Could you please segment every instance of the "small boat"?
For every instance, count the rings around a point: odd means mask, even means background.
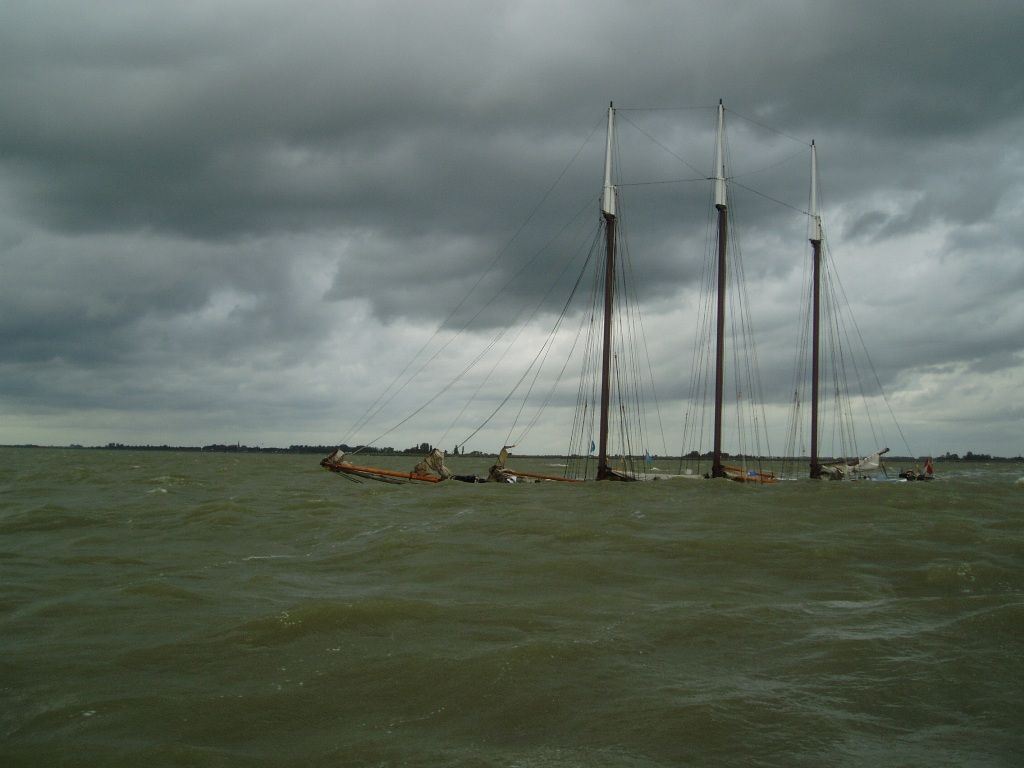
[[[812,463],[811,479],[828,479],[832,480],[865,479],[883,469],[881,456],[890,451],[887,447],[868,456],[858,459],[842,461],[823,462]]]
[[[346,453],[340,448],[321,460],[320,465],[326,469],[356,480],[361,479],[369,479],[395,484],[408,482],[437,483],[451,478],[451,474],[444,465],[444,453],[437,449],[429,454],[410,471],[406,472],[352,463],[346,460]]]
[[[580,482],[578,480],[554,475],[514,470],[508,469],[505,465],[509,456],[507,449],[512,446],[507,446],[502,449],[498,461],[490,469],[486,477],[453,474],[444,464],[445,455],[443,451],[435,448],[410,471],[405,472],[377,467],[354,464],[346,460],[344,453],[340,448],[320,461],[321,466],[328,470],[356,479],[369,479],[389,483],[402,483],[413,482],[434,484],[448,480],[471,483],[495,482],[504,483],[516,483],[522,481]]]
[[[899,478],[906,481],[930,481],[934,479],[934,469],[932,461],[932,457],[928,457],[925,461],[923,469],[916,468],[912,470],[906,470],[899,473]]]

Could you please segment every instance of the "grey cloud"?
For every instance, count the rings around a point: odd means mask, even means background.
[[[729,121],[737,230],[770,355],[760,358],[777,398],[783,400],[794,312],[806,250],[807,141],[820,145],[824,210],[842,268],[880,270],[861,301],[866,332],[883,340],[876,354],[885,384],[943,365],[981,373],[1019,369],[1017,315],[1021,292],[1019,203],[1024,165],[1014,147],[1024,122],[1020,45],[1024,16],[1018,2],[941,0],[921,6],[872,0],[866,3],[730,2],[712,14],[702,2],[652,2],[637,8],[620,4],[339,3],[213,2],[201,5],[10,2],[0,29],[0,212],[2,403],[59,413],[80,408],[184,409],[225,425],[256,414],[279,435],[310,409],[334,408],[320,377],[362,377],[371,353],[345,327],[358,321],[365,335],[388,334],[397,355],[411,330],[442,322],[483,274],[476,298],[450,320],[453,328],[471,317],[478,332],[499,325],[527,305],[549,317],[562,306],[563,222],[595,223],[605,107],[687,107],[670,111],[622,111],[620,146],[627,183],[656,180],[672,184],[622,187],[639,298],[657,313],[687,302],[703,257],[707,184],[695,180],[711,166],[712,107],[724,97]],[[905,275],[940,269],[948,274],[900,289]],[[289,383],[288,405],[274,405],[275,380]]]

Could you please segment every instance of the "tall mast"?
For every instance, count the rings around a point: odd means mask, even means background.
[[[810,478],[819,478],[822,473],[818,450],[820,353],[820,289],[821,243],[822,239],[821,224],[817,201],[817,166],[815,142],[811,142],[811,181],[810,204],[811,226],[810,242],[812,247],[812,376],[811,399]]]
[[[714,196],[718,219],[717,301],[714,425],[713,459],[711,476],[715,478],[725,476],[722,464],[722,417],[724,378],[724,363],[726,288],[727,206],[724,164],[724,108],[721,99],[718,106],[717,138],[714,177]]]
[[[604,184],[602,199],[602,214],[605,222],[606,240],[605,284],[601,392],[598,461],[596,479],[601,480],[614,476],[608,464],[608,431],[610,396],[611,347],[615,275],[616,211],[615,188],[612,181],[612,160],[614,108],[611,102],[608,109],[607,136]]]

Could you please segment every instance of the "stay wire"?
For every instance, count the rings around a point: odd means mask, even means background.
[[[345,442],[374,418],[445,349],[465,332],[472,322],[489,306],[490,302],[485,303],[477,313],[468,321],[393,393],[387,395],[405,375],[416,361],[433,342],[485,279],[496,267],[561,182],[600,127],[603,121],[598,121],[565,166],[503,248],[499,250],[488,267],[478,278],[459,303],[437,327],[430,337],[374,401],[366,412],[345,434]],[[356,452],[373,445],[377,438],[361,446]],[[532,258],[523,268],[520,273],[534,260]],[[421,410],[422,408],[414,412],[410,417]],[[400,422],[405,423],[408,418]],[[392,429],[382,435],[388,434]]]

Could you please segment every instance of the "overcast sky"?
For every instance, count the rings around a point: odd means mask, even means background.
[[[576,216],[576,200],[598,200],[604,112],[610,101],[621,107],[623,152],[654,137],[654,159],[636,161],[634,181],[695,178],[712,170],[714,105],[725,100],[736,179],[757,193],[735,203],[766,389],[781,401],[790,384],[806,243],[807,143],[819,146],[823,211],[833,257],[889,400],[914,453],[1024,453],[1024,53],[1024,5],[1018,0],[839,0],[583,2],[345,2],[4,0],[0,6],[0,443],[328,444],[366,441],[385,431],[464,364],[514,299],[502,299],[436,361],[428,379],[356,435],[348,431],[481,277],[507,281],[534,255],[535,242],[517,233],[566,168],[570,169],[546,202]],[[632,230],[631,248],[667,431],[681,428],[679,360],[689,360],[693,302],[705,234],[705,212],[685,203],[691,184],[622,188],[641,226]],[[449,430],[454,405],[434,421],[402,426],[380,442],[396,446],[461,439],[466,429]],[[516,345],[529,358],[560,299],[550,298]],[[549,279],[531,267],[512,281],[519,299],[542,298]],[[529,447],[554,452],[565,448],[552,433]]]

